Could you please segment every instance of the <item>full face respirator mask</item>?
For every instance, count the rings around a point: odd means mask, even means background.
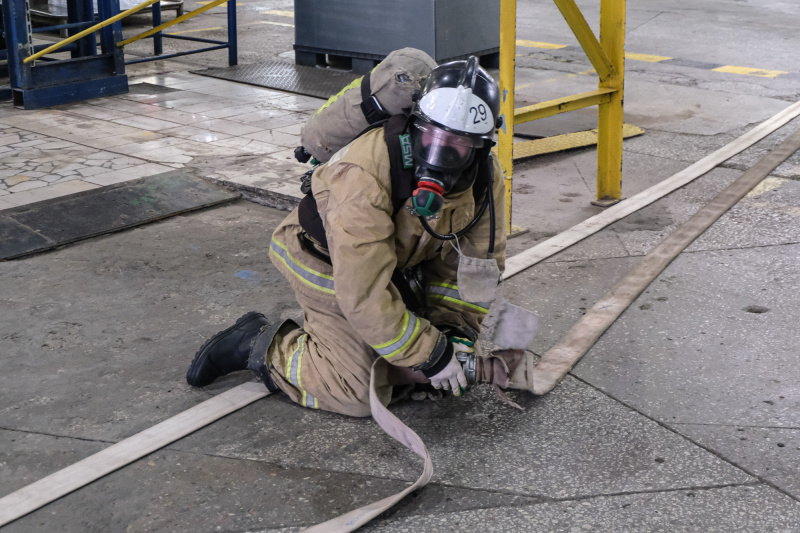
[[[472,55],[468,60],[446,63],[434,69],[423,84],[420,93],[416,96],[410,119],[410,132],[415,169],[415,189],[412,199],[414,209],[419,216],[426,218],[433,216],[442,208],[445,195],[465,191],[474,183],[480,158],[485,158],[493,143],[493,134],[499,123],[498,115],[500,106],[499,89],[491,76],[479,66],[478,58]]]
[[[416,167],[414,176],[417,188],[413,193],[412,202],[415,210],[419,215],[427,217],[436,214],[441,208],[446,194],[463,192],[468,189],[474,181],[477,170],[474,165],[477,150],[483,144],[482,140],[459,135],[428,123],[417,123],[412,126],[412,151]]]

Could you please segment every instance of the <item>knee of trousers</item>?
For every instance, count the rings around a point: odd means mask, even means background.
[[[308,390],[300,389],[274,368],[272,368],[272,376],[275,384],[294,402],[301,406],[353,417],[366,417],[371,416],[371,412],[368,394],[363,398],[348,394],[336,394],[329,391],[323,391],[324,387]]]
[[[353,368],[344,368],[340,361],[334,360],[325,348],[321,353],[320,346],[304,329],[288,327],[277,332],[266,354],[266,359],[271,367],[270,373],[273,381],[293,401],[305,407],[323,410],[356,417],[370,416],[369,395],[369,373],[352,373]]]

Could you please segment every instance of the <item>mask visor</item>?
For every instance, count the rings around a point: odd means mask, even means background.
[[[431,124],[421,123],[414,126],[417,130],[413,140],[413,154],[418,165],[442,172],[458,172],[468,167],[472,162],[476,147],[476,140],[444,130]],[[483,142],[478,140],[479,145]]]

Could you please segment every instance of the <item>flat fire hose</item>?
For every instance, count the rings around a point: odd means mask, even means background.
[[[20,489],[0,499],[0,527],[5,525],[116,470],[133,462],[209,424],[270,394],[262,383],[249,382],[233,388],[55,473]],[[379,401],[375,387],[376,371],[384,372],[388,363],[379,357],[372,366],[370,381],[370,404],[372,417],[386,433],[424,459],[424,469],[417,481],[396,494],[304,530],[310,533],[346,533],[356,529],[390,508],[411,492],[426,485],[432,477],[433,471],[432,461],[424,444],[418,435],[404,424]]]
[[[742,176],[654,249],[574,326],[560,342],[544,355],[535,368],[533,379],[534,394],[544,394],[552,390],[597,339],[679,253],[779,165],[800,148],[800,130],[791,136]],[[193,432],[270,394],[261,383],[246,383],[216,396],[171,418],[0,499],[0,527],[25,515]],[[385,432],[424,459],[424,471],[414,484],[391,496],[307,529],[311,533],[342,533],[354,530],[394,505],[409,493],[426,485],[433,474],[432,462],[424,444],[417,434],[406,426],[378,401],[375,389],[376,370],[387,363],[379,357],[371,369],[370,400],[372,416]],[[797,112],[799,102],[780,114]],[[773,130],[781,126],[771,118]]]
[[[0,527],[5,525],[126,465],[163,447],[271,393],[260,383],[245,383],[218,395],[179,414],[113,445],[99,452],[18,490],[0,499]]]
[[[800,149],[800,129],[747,171],[653,249],[576,323],[556,345],[544,354],[533,370],[533,392],[541,396],[551,391],[598,339],[668,265],[689,245],[783,162]]]
[[[408,494],[426,485],[432,477],[433,467],[429,454],[421,438],[412,430],[405,425],[380,402],[377,396],[375,384],[377,371],[385,370],[388,363],[382,358],[378,358],[372,366],[370,381],[370,407],[373,418],[387,434],[424,459],[424,468],[422,474],[414,483],[403,490],[379,501],[373,503],[304,530],[305,533],[345,533],[350,532],[365,524],[378,515],[392,507]]]
[[[608,208],[561,233],[507,259],[503,278],[508,279],[526,269],[588,237],[619,220],[637,211],[698,178],[745,149],[749,147],[800,115],[800,102],[796,102],[752,129],[745,134],[670,177],[643,191]]]

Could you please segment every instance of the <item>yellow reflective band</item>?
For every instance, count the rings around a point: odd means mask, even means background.
[[[393,357],[397,355],[406,349],[415,338],[419,331],[420,325],[420,321],[416,319],[414,329],[406,342],[400,347],[396,350],[391,353],[382,356],[383,358],[388,359]]]
[[[318,408],[318,399],[303,389],[301,380],[302,364],[302,357],[304,353],[305,343],[308,337],[307,334],[299,337],[297,347],[288,360],[286,364],[286,378],[301,392],[301,405],[312,408]]]
[[[441,299],[450,302],[469,308],[482,313],[487,313],[489,309],[471,303],[465,302],[461,300],[447,296],[439,294],[433,294],[429,293],[428,297],[437,299]]]
[[[303,341],[305,336],[298,337],[298,347],[292,354],[287,362],[286,369],[286,377],[291,383],[299,388],[300,384],[299,372],[300,358],[303,352]]]
[[[387,347],[399,341],[404,335],[408,326],[410,316],[408,311],[405,311],[403,322],[401,329],[401,333],[395,338],[389,341],[379,345],[373,345],[372,347],[377,350]]]
[[[330,97],[327,102],[315,112],[314,117],[336,101],[343,93],[352,88],[356,87],[360,87],[363,79],[363,76],[353,81],[342,89],[340,92]],[[378,65],[376,65],[371,72],[374,72]]]
[[[461,300],[457,285],[450,284],[442,282],[434,282],[427,285],[425,290],[426,298],[433,298],[445,300],[477,311],[483,313],[488,313],[488,307],[483,307],[488,303],[479,302],[471,303]]]
[[[420,320],[416,320],[414,330],[411,335],[407,342],[397,351],[399,352],[405,350],[417,336],[420,329]],[[392,354],[386,357],[391,357],[396,354]]]
[[[378,354],[385,358],[391,358],[405,350],[416,337],[420,328],[420,320],[412,313],[406,310],[403,319],[403,323],[401,329],[401,334],[388,342],[378,345],[372,345]]]
[[[302,405],[309,408],[319,409],[318,399],[309,393],[303,390],[301,401]]]
[[[295,259],[288,251],[287,247],[273,237],[270,251],[300,280],[311,287],[329,294],[335,294],[333,277],[315,270],[307,267]]]
[[[315,116],[331,105],[346,91],[352,88],[356,87],[360,87],[363,77],[363,76],[356,79],[346,86],[338,93],[332,96],[327,100],[325,104],[316,111],[314,116]]]
[[[305,398],[305,392],[302,388],[301,379],[302,361],[302,357],[304,350],[304,345],[303,341],[305,338],[305,336],[301,336],[298,342],[298,349],[295,353],[297,354],[297,368],[296,377],[297,381],[296,383],[297,387],[303,390],[303,395]]]

